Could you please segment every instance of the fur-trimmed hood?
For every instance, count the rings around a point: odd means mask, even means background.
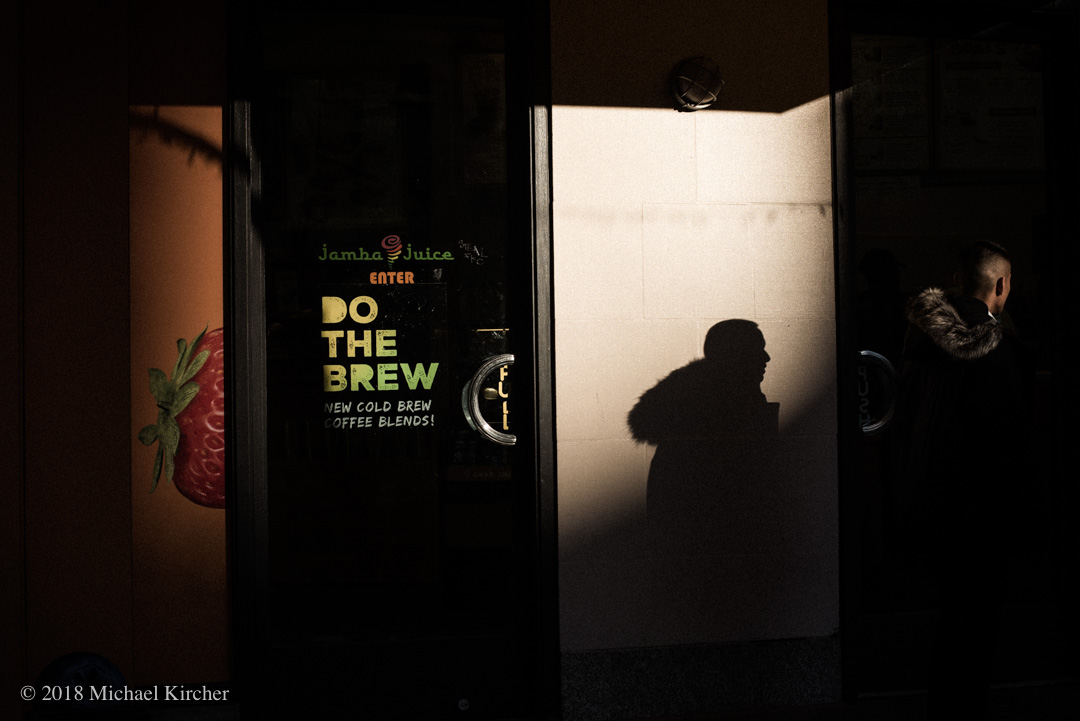
[[[986,322],[970,324],[964,320],[960,312],[941,289],[929,288],[916,295],[910,302],[908,308],[908,319],[914,327],[923,332],[932,343],[953,358],[964,361],[972,361],[985,357],[1001,343],[1003,333],[1001,325],[988,318]]]

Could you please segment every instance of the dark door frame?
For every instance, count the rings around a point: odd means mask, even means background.
[[[861,616],[861,564],[859,558],[860,540],[857,495],[852,487],[857,475],[859,431],[855,410],[857,406],[856,361],[858,350],[855,337],[855,320],[844,309],[853,307],[856,300],[856,282],[853,221],[854,203],[853,195],[854,161],[851,149],[853,135],[852,78],[850,55],[850,29],[845,0],[829,2],[829,61],[831,108],[832,178],[836,306],[838,435],[838,494],[840,589],[841,693],[845,701],[853,700],[858,694],[851,665],[846,661],[854,656],[858,641],[851,626]]]
[[[554,386],[554,318],[552,282],[551,162],[550,141],[550,8],[547,0],[489,6],[506,17],[508,56],[508,173],[523,180],[510,200],[511,227],[529,229],[528,237],[508,249],[512,288],[528,288],[531,292],[514,294],[513,317],[532,319],[527,333],[512,333],[516,388],[532,388],[531,393],[515,393],[515,434],[529,438],[533,453],[520,460],[514,477],[532,477],[535,515],[527,521],[532,529],[531,607],[525,612],[531,623],[534,690],[531,719],[555,719],[561,715],[559,648]],[[268,586],[267,504],[266,370],[263,252],[255,223],[261,191],[260,166],[251,137],[250,94],[246,79],[255,60],[246,37],[253,11],[243,3],[230,4],[229,99],[224,110],[226,146],[225,209],[226,324],[229,330],[229,434],[231,490],[227,517],[233,650],[232,665],[238,700],[245,708],[258,707],[273,700],[260,697],[259,665],[268,615],[265,590]],[[447,12],[443,3],[416,3],[415,11]]]

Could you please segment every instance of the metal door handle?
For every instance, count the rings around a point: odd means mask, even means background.
[[[859,386],[860,406],[860,424],[863,435],[872,435],[883,431],[891,422],[894,412],[896,377],[895,368],[887,358],[880,354],[873,351],[864,350],[860,352],[861,360],[858,371],[860,378]],[[869,415],[869,379],[867,373],[867,368],[870,364],[876,366],[881,370],[886,381],[887,401],[887,408],[880,418],[872,419]]]
[[[488,440],[499,445],[508,446],[516,445],[516,435],[501,432],[492,427],[481,414],[480,407],[480,395],[482,391],[483,382],[490,373],[501,366],[514,364],[514,354],[501,354],[489,358],[481,365],[472,378],[464,387],[462,393],[462,408],[466,419],[470,426]]]

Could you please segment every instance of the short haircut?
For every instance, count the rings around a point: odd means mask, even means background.
[[[960,251],[957,277],[961,292],[967,295],[982,296],[993,291],[997,279],[1002,274],[999,268],[1002,261],[1011,265],[1012,261],[1008,251],[1001,245],[992,241],[980,240],[966,246]]]

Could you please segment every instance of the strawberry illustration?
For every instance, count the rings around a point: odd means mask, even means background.
[[[189,346],[183,337],[177,341],[179,355],[170,380],[161,369],[149,369],[150,389],[159,409],[157,423],[145,426],[138,434],[139,441],[148,446],[159,440],[153,470],[152,492],[156,489],[162,470],[184,496],[200,505],[212,508],[225,508],[224,421],[224,364],[223,329],[219,328],[208,332],[204,329]]]

